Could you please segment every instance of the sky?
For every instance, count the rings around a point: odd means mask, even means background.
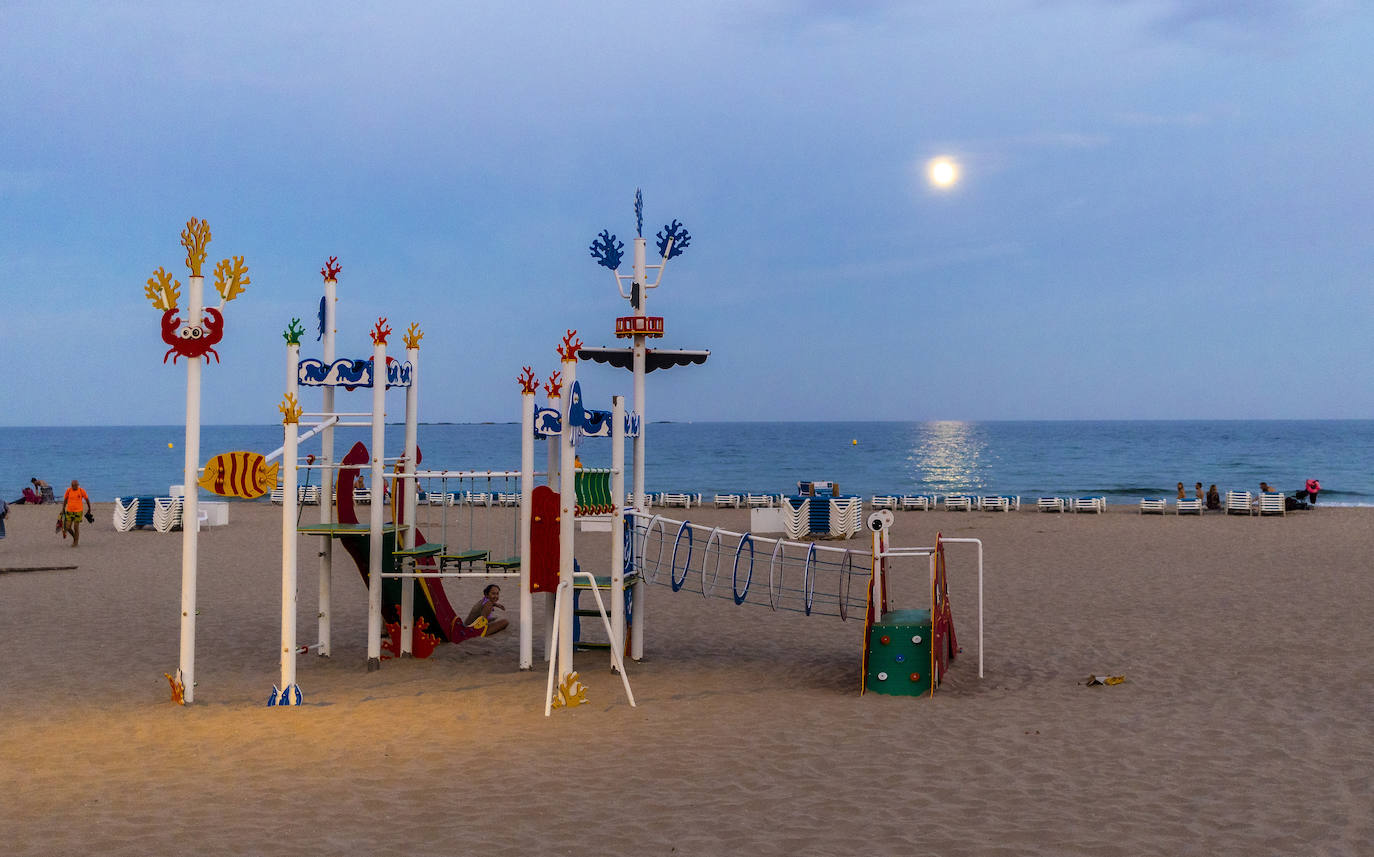
[[[614,319],[631,311],[587,248],[603,228],[632,245],[635,188],[643,189],[645,236],[679,219],[693,237],[648,298],[648,313],[665,317],[664,348],[711,349],[708,363],[649,375],[647,409],[651,420],[1221,419],[1374,418],[1368,349],[1374,262],[1374,6],[1349,0],[1087,0],[609,3],[0,3],[0,426],[182,424],[185,412],[185,363],[171,364],[143,284],[160,265],[186,283],[179,233],[191,216],[210,222],[208,263],[243,255],[252,282],[226,309],[219,359],[204,370],[204,424],[273,424],[285,385],[283,331],[293,316],[306,320],[305,356],[318,356],[313,327],[325,260],[339,256],[339,356],[369,356],[368,329],[383,315],[396,331],[422,326],[420,420],[463,422],[518,419],[520,369],[557,370],[556,343],[572,327],[588,345],[615,345]],[[632,391],[629,373],[584,363],[578,371],[590,406]],[[928,182],[925,164],[942,155],[958,163],[959,181],[943,189]],[[403,398],[392,393],[389,418],[401,419]]]

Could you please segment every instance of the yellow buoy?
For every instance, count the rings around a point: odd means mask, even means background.
[[[167,446],[169,447],[167,448],[173,448],[174,446],[175,445],[171,442],[169,442]]]
[[[852,439],[851,444],[852,445],[858,445],[858,440],[856,439]]]

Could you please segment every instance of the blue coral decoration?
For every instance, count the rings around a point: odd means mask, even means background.
[[[598,264],[613,271],[617,270],[623,257],[624,243],[618,241],[616,236],[610,233],[608,229],[602,231],[589,247],[591,256],[597,260]]]
[[[668,259],[677,257],[689,246],[691,237],[683,224],[674,218],[671,224],[665,225],[664,230],[657,233],[657,247],[661,257],[666,253]],[[667,249],[670,238],[672,242],[671,250]]]
[[[641,189],[637,188],[635,194],[635,211],[637,231],[637,236],[643,238],[642,226],[643,222],[643,201]]]

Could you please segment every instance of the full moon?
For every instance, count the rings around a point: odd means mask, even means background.
[[[959,177],[959,169],[957,164],[949,158],[942,157],[931,160],[927,166],[928,177],[931,183],[940,188],[948,188],[955,184]]]

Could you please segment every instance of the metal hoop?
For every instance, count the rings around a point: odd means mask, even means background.
[[[732,589],[736,605],[741,605],[747,597],[752,577],[755,553],[753,540],[750,533],[745,533],[741,538],[735,552],[734,565],[732,572]],[[739,561],[742,549],[747,541],[750,551],[749,565],[743,592],[738,588],[738,571]]]
[[[804,575],[803,586],[805,615],[810,615],[812,611],[812,605],[814,597],[814,567],[816,555],[816,548],[815,543],[811,543],[804,564]]]
[[[782,586],[783,578],[783,572],[785,568],[785,557],[782,553],[783,545],[783,540],[780,538],[775,540],[775,546],[770,557],[769,580],[769,601],[771,609],[777,611],[780,599],[779,594]],[[775,569],[777,573],[775,582]],[[780,558],[784,561],[779,562]]]
[[[852,551],[845,549],[843,562],[841,566],[841,580],[837,590],[839,601],[839,614],[842,621],[847,621],[848,600],[851,588],[853,567]]]
[[[720,560],[719,538],[720,528],[717,526],[712,530],[705,548],[700,573],[703,598],[707,596],[714,587],[718,579]],[[707,560],[711,554],[711,549],[713,542],[717,546],[715,563],[709,587],[706,578],[706,570]]]
[[[679,591],[685,581],[693,550],[693,534],[690,528],[690,522],[684,521],[681,525],[675,540],[670,569],[670,574],[673,592]],[[678,576],[677,571],[676,559],[681,538],[684,531],[688,534],[688,550],[681,577]]]
[[[641,572],[651,582],[656,582],[657,575],[661,569],[661,562],[666,534],[660,515],[655,514],[644,528],[641,538],[639,555],[641,564]],[[653,572],[647,572],[647,546],[650,532],[655,525],[659,526],[660,534]]]

